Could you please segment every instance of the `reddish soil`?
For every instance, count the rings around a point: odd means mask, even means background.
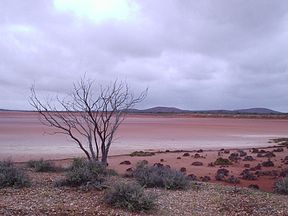
[[[175,169],[179,170],[184,166],[188,175],[192,173],[199,177],[204,176],[210,176],[213,182],[220,182],[215,180],[215,173],[221,166],[209,167],[208,163],[215,161],[221,148],[230,149],[230,153],[238,151],[235,149],[244,149],[248,154],[253,156],[256,160],[250,162],[241,160],[228,167],[230,174],[239,177],[241,172],[245,169],[243,164],[250,164],[250,168],[268,159],[265,157],[257,158],[256,154],[252,154],[248,148],[257,147],[266,147],[271,144],[266,143],[271,138],[283,137],[288,134],[288,119],[250,119],[220,118],[196,118],[189,115],[129,115],[121,126],[117,135],[118,138],[111,149],[111,155],[115,155],[109,158],[109,166],[124,175],[126,169],[130,167],[134,167],[139,160],[148,160],[150,164],[159,163],[162,158],[164,160],[163,165],[169,165]],[[60,160],[58,159],[73,157],[82,155],[80,150],[67,137],[59,135],[51,136],[46,134],[55,132],[49,128],[45,127],[40,123],[38,114],[31,112],[0,112],[0,160],[10,158],[15,161],[26,161],[30,159],[34,159],[43,158],[57,160],[56,162],[65,165],[72,160]],[[154,156],[144,157],[131,157],[126,155],[136,150],[150,150],[150,151],[182,149],[186,151],[196,150],[201,148],[205,151],[199,154],[204,157],[195,159],[191,156],[197,152],[191,152],[189,157],[183,157],[184,152],[180,152],[158,153]],[[260,189],[266,191],[271,191],[275,182],[279,177],[267,176],[259,176],[257,180],[250,181],[241,179],[239,186],[247,186],[251,184],[255,184],[259,185]],[[283,152],[275,152],[276,157],[270,159],[275,163],[274,167],[262,167],[262,170],[275,170],[278,172],[283,169],[288,167],[282,160],[288,155],[288,151],[285,147]],[[130,160],[132,165],[119,165],[121,161]],[[203,166],[192,166],[191,164],[196,161],[203,162]],[[227,158],[230,155],[222,153],[221,157]],[[273,148],[265,150],[273,151]],[[219,183],[229,184],[222,181]],[[181,160],[176,158],[181,156]]]

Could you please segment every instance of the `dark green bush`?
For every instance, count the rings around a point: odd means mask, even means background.
[[[288,196],[288,176],[285,177],[280,179],[276,182],[274,190],[275,192],[283,194],[287,194]]]
[[[164,166],[149,166],[142,163],[136,167],[135,171],[133,171],[133,177],[135,177],[138,182],[143,186],[150,187],[160,187],[168,189],[176,190],[177,189],[185,189],[189,185],[189,181],[188,179],[182,172],[174,170],[168,167]]]
[[[100,184],[105,181],[104,177],[113,175],[117,175],[117,174],[114,170],[108,169],[101,163],[99,162],[92,162],[77,158],[73,162],[66,175],[66,179],[62,181],[59,182],[57,186],[65,185],[74,187],[83,185],[88,184],[88,183],[93,185],[93,184],[98,186]]]
[[[43,160],[44,159],[39,159],[41,160],[31,160],[27,162],[28,167],[35,168],[33,169],[37,172],[47,172],[56,171],[56,168],[52,162]]]
[[[126,208],[131,211],[147,211],[153,208],[155,205],[156,196],[155,196],[151,194],[145,194],[143,189],[139,184],[134,182],[132,183],[125,183],[121,182],[116,184],[106,191],[104,199],[106,203],[116,207]]]
[[[135,151],[131,153],[130,156],[132,157],[137,156],[141,156],[139,157],[143,156],[141,157],[146,156],[152,156],[156,154],[153,152],[149,152],[139,151]]]
[[[221,166],[226,165],[232,165],[233,163],[228,159],[224,159],[226,158],[219,157],[219,159],[218,157],[214,163],[214,165],[223,165]]]
[[[9,187],[14,187],[19,188],[23,187],[30,186],[30,181],[23,171],[19,168],[15,167],[11,161],[0,161],[0,188]]]

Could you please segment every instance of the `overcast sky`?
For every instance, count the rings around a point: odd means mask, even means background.
[[[288,112],[288,0],[282,0],[160,0],[10,0],[0,0],[0,108],[17,109],[32,109],[28,102],[29,88],[34,82],[40,94],[49,95],[69,91],[71,84],[84,74],[100,83],[105,83],[116,78],[127,81],[135,93],[149,87],[148,97],[140,106],[144,108],[161,105],[195,110],[204,109],[232,109],[254,107],[265,107]]]

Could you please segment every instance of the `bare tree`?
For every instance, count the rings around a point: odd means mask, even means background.
[[[36,93],[35,86],[31,87],[30,103],[42,117],[42,123],[56,129],[55,133],[61,133],[69,136],[72,140],[76,142],[89,160],[94,162],[99,161],[106,165],[109,151],[116,131],[124,119],[129,109],[130,109],[136,104],[144,100],[147,94],[147,89],[138,96],[136,97],[131,93],[129,88],[126,83],[116,81],[113,83],[105,87],[100,86],[98,91],[96,90],[94,82],[83,77],[78,83],[74,84],[73,93],[62,99],[57,96],[54,100],[48,100],[44,101],[39,98]]]

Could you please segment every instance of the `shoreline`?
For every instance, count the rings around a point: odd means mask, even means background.
[[[251,185],[257,185],[261,191],[272,192],[275,182],[281,177],[280,174],[283,170],[288,170],[288,161],[283,161],[288,155],[288,146],[268,143],[271,145],[260,148],[247,148],[243,149],[239,148],[221,149],[215,150],[192,150],[188,151],[182,150],[148,151],[154,153],[154,155],[148,156],[130,156],[130,154],[126,154],[112,155],[108,157],[108,167],[113,169],[122,176],[129,174],[128,170],[134,169],[139,161],[147,160],[150,165],[161,164],[165,166],[169,166],[173,169],[178,170],[185,170],[184,172],[187,176],[195,175],[198,181],[205,181],[218,184],[227,185],[233,185],[241,187],[248,187]],[[245,152],[249,156],[253,157],[253,161],[244,161],[243,157],[229,165],[218,165],[210,166],[210,164],[216,161],[220,157],[228,159],[231,154],[240,152],[240,151]],[[239,179],[241,183],[229,183],[225,180],[221,181],[214,179],[218,169],[227,169],[229,172],[229,176],[233,176]],[[246,169],[252,170],[264,162],[270,160],[275,164],[271,167],[267,167],[261,166],[260,170],[254,170],[253,172],[256,178],[255,180],[243,179],[242,172]],[[52,162],[57,166],[64,167],[68,167],[75,157],[70,157],[68,158],[46,160]],[[270,157],[258,157],[257,153],[252,153],[256,150],[260,152],[272,153],[276,156]],[[14,162],[22,167],[27,161]],[[280,152],[276,152],[277,149],[284,149]],[[128,164],[121,164],[124,160]],[[199,165],[193,165],[196,161]]]

